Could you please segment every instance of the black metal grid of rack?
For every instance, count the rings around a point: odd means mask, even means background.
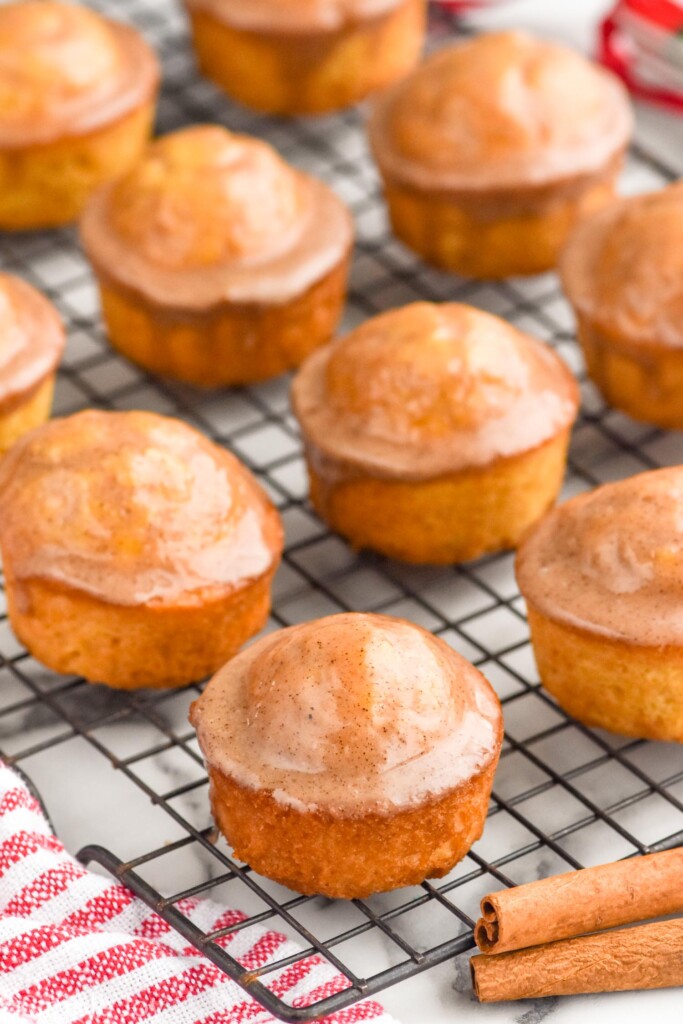
[[[510,554],[444,570],[407,568],[370,555],[356,555],[325,531],[307,506],[300,444],[287,406],[287,381],[212,396],[154,379],[116,357],[104,340],[91,277],[71,230],[2,239],[0,265],[27,278],[56,302],[69,326],[70,343],[58,386],[57,413],[68,413],[88,405],[111,409],[146,408],[182,417],[237,453],[261,480],[283,513],[288,541],[283,567],[277,581],[271,629],[340,610],[361,609],[401,615],[427,626],[482,668],[496,687],[505,709],[507,734],[485,836],[447,878],[402,892],[339,905],[282,890],[235,861],[210,825],[204,768],[184,712],[200,686],[179,693],[114,693],[42,670],[13,639],[4,616],[0,621],[0,751],[8,762],[29,768],[36,755],[62,756],[75,736],[174,821],[177,839],[164,839],[125,861],[97,844],[80,851],[83,861],[98,863],[131,888],[208,957],[282,1020],[310,1020],[340,1009],[471,948],[473,916],[482,893],[556,871],[676,845],[683,841],[683,749],[616,739],[570,720],[536,682],[521,599],[515,587]],[[289,159],[328,180],[352,207],[360,231],[345,327],[390,307],[418,299],[467,301],[499,314],[557,347],[582,378],[583,409],[572,447],[565,495],[638,471],[681,460],[683,439],[635,424],[604,406],[582,374],[570,316],[552,276],[493,284],[460,281],[426,268],[391,239],[386,226],[377,178],[363,143],[362,118],[356,111],[325,120],[285,122],[237,110],[194,73],[183,15],[165,0],[103,0],[93,5],[139,26],[161,54],[166,72],[159,127],[163,132],[191,122],[213,120],[265,137]],[[285,966],[315,955],[344,975],[346,986],[310,1005],[278,995],[274,981]],[[298,951],[249,971],[229,954],[229,937],[255,925],[283,930],[298,942]],[[249,908],[243,921],[205,935],[182,913],[183,898],[206,895]],[[208,878],[183,882],[171,871],[174,884],[164,893],[153,870],[190,846],[201,855]],[[676,174],[642,149],[635,148],[624,180],[635,191],[664,184]],[[432,39],[444,38],[456,30],[450,16],[433,15]],[[162,786],[154,765],[172,759],[174,785]],[[384,951],[379,968],[369,970],[366,952],[379,938]]]

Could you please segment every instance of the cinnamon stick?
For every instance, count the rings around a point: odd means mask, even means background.
[[[600,933],[497,955],[476,955],[470,961],[475,994],[481,1002],[495,1002],[560,995],[666,988],[683,985],[683,918],[671,921],[646,924],[614,932]]]
[[[683,911],[683,849],[675,849],[564,874],[488,895],[481,902],[482,916],[475,927],[475,939],[481,952],[497,954],[664,916]]]

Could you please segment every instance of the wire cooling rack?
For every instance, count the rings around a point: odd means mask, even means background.
[[[288,380],[211,396],[154,379],[114,355],[103,336],[93,281],[71,230],[2,239],[1,266],[26,278],[54,299],[69,326],[70,341],[57,392],[57,413],[66,414],[86,406],[119,409],[145,408],[182,417],[234,451],[257,474],[283,514],[288,544],[277,582],[271,629],[342,610],[372,610],[403,616],[431,629],[481,668],[496,688],[505,709],[506,740],[484,837],[446,879],[352,903],[335,903],[286,891],[237,862],[210,824],[205,771],[186,713],[200,687],[181,692],[121,694],[49,673],[16,644],[5,618],[0,621],[0,749],[8,762],[64,779],[74,805],[83,804],[101,769],[106,769],[102,816],[112,820],[124,858],[98,844],[84,848],[80,856],[111,871],[274,1014],[288,1021],[305,1021],[332,1012],[471,948],[478,899],[487,891],[567,869],[677,845],[683,840],[683,747],[622,740],[570,720],[538,685],[509,553],[448,570],[409,568],[369,555],[358,556],[323,527],[308,507],[300,442],[288,406]],[[214,120],[269,139],[287,158],[329,181],[353,209],[359,236],[345,328],[385,309],[419,299],[466,301],[500,315],[556,347],[581,377],[582,369],[570,315],[552,275],[494,285],[461,281],[427,268],[391,239],[357,112],[318,121],[284,121],[256,116],[234,107],[195,74],[182,13],[165,0],[109,0],[96,5],[141,27],[164,59],[165,79],[159,126],[163,132],[191,122]],[[583,380],[583,413],[575,431],[565,495],[646,469],[682,460],[682,438],[638,425],[603,406],[591,385]],[[246,969],[230,956],[230,936],[256,923],[282,931],[299,942],[300,954]],[[276,980],[284,967],[314,955],[335,966],[348,981],[341,990],[303,1002],[283,993]],[[184,898],[205,895],[246,912],[245,920],[215,934],[203,934],[183,915]],[[626,191],[658,187],[676,175],[646,152],[634,150],[625,177]],[[444,14],[432,17],[432,39],[454,33],[454,23]],[[130,824],[131,808],[149,797],[144,827]]]

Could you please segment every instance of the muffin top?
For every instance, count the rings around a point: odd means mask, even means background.
[[[12,448],[0,468],[0,547],[17,583],[37,578],[80,590],[110,603],[130,606],[199,599],[239,587],[271,570],[279,559],[283,541],[278,515],[246,468],[236,458],[181,422],[146,412],[88,411],[53,421],[33,431]]]
[[[185,0],[189,10],[207,10],[217,18],[239,29],[287,34],[325,32],[334,31],[384,14],[398,6],[404,0],[247,0]]]
[[[437,51],[413,73],[378,99],[370,124],[371,143],[380,167],[397,179],[417,187],[472,192],[541,186],[599,172],[624,149],[632,129],[632,114],[625,89],[615,77],[564,46],[534,38],[522,32],[502,32],[482,35]]]
[[[489,463],[533,449],[573,424],[578,406],[578,388],[566,365],[552,350],[494,316],[464,305],[418,303],[377,316],[345,337],[311,355],[294,379],[293,402],[311,457],[320,473],[326,473],[326,457],[334,460],[336,473],[341,464],[371,471],[374,475],[419,480]]]
[[[91,200],[82,219],[82,236],[85,248],[98,269],[161,303],[198,308],[224,301],[284,301],[300,293],[333,268],[351,247],[352,235],[350,216],[341,202],[325,185],[287,165],[267,143],[214,126],[204,125],[185,129],[156,140],[138,165],[118,181],[105,186]]]
[[[64,350],[65,340],[64,330],[57,311],[48,300],[32,287],[20,279],[11,275],[0,273],[0,411],[7,412],[43,382],[47,376],[54,372]]]
[[[550,512],[529,534],[519,550],[516,574],[523,594],[529,604],[548,618],[607,637],[648,645],[682,644],[683,640],[683,468],[675,467],[639,474],[574,498]]]
[[[482,674],[441,640],[410,622],[381,615],[352,613],[332,616],[276,632],[258,641],[219,671],[190,712],[207,763],[245,787],[269,790],[278,801],[303,810],[321,810],[344,815],[365,812],[388,813],[438,796],[477,776],[498,757],[502,735],[502,716],[498,699]]]
[[[139,34],[130,28],[104,18],[82,6],[50,0],[18,0],[0,6],[0,146],[7,148],[52,142],[57,139],[85,134],[125,115],[152,96],[158,85],[159,71],[156,57]]]
[[[111,228],[153,264],[168,270],[196,269],[226,263],[252,263],[264,254],[287,249],[310,200],[303,180],[267,143],[233,135],[218,127],[192,128],[167,136],[151,146],[143,162],[112,186],[109,207]]]
[[[610,205],[578,226],[572,234],[561,258],[561,276],[567,296],[580,314],[588,318],[599,328],[632,344],[683,347],[683,182],[678,182],[659,191],[628,198]]]

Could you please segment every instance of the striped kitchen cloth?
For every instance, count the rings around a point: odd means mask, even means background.
[[[183,939],[126,888],[91,873],[75,861],[52,832],[39,805],[17,774],[0,762],[0,1024],[200,1024],[265,1024],[274,1018]],[[295,1007],[307,1005],[344,988],[349,982],[316,955],[277,972],[272,988]],[[252,926],[220,940],[245,967],[253,969],[296,952],[296,946],[280,934]],[[245,915],[205,900],[185,900],[180,908],[197,925],[208,932],[243,920]],[[351,1024],[363,1021],[393,1024],[378,1003],[365,1000],[327,1018],[329,1024]]]
[[[679,0],[620,0],[601,25],[599,45],[599,56],[602,62],[621,77],[635,96],[662,104],[677,111],[683,111],[683,2]]]

